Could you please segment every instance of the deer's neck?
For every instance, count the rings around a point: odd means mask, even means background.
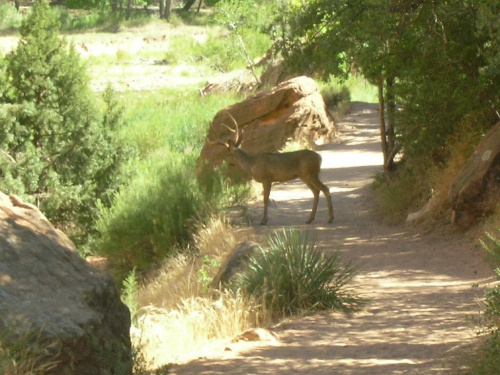
[[[250,175],[252,174],[251,170],[253,163],[254,165],[253,157],[249,155],[244,151],[238,148],[234,150],[234,158],[236,163]]]

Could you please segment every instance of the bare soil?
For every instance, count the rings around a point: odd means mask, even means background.
[[[449,228],[434,230],[426,234],[413,225],[388,226],[374,216],[369,199],[371,183],[376,172],[381,170],[382,160],[378,135],[377,106],[365,103],[353,103],[352,113],[341,121],[341,143],[322,145],[319,151],[323,158],[322,180],[330,187],[334,201],[335,219],[333,224],[326,224],[328,217],[326,205],[323,197],[314,224],[305,224],[312,205],[312,193],[299,181],[274,186],[271,195],[273,203],[270,208],[268,226],[259,226],[262,210],[262,202],[257,202],[250,213],[256,230],[261,235],[289,225],[317,233],[319,245],[327,252],[336,250],[341,252],[345,258],[361,264],[362,273],[355,281],[357,290],[371,301],[364,311],[349,316],[328,312],[290,320],[272,329],[279,340],[232,343],[206,357],[185,364],[173,365],[169,372],[173,374],[245,374],[340,374],[344,375],[431,374],[449,374],[448,359],[453,350],[472,342],[477,333],[471,321],[481,309],[477,299],[483,298],[484,286],[494,280],[492,271],[483,258],[483,251],[477,242]]]

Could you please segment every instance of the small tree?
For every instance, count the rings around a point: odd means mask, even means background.
[[[37,0],[20,30],[21,39],[17,49],[8,55],[5,81],[9,88],[4,90],[3,100],[14,104],[0,113],[6,120],[0,137],[0,148],[12,158],[8,163],[5,157],[0,165],[0,189],[7,192],[23,195],[37,204],[52,221],[65,229],[78,242],[83,241],[92,230],[98,202],[109,205],[110,193],[117,188],[119,167],[126,155],[115,136],[114,130],[120,123],[120,111],[109,92],[104,98],[108,108],[104,118],[100,115],[92,93],[88,90],[88,79],[83,66],[73,46],[69,46],[59,35],[59,22],[46,1]]]

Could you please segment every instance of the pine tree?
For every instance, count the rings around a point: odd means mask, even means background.
[[[4,177],[0,182],[0,189],[12,193],[20,194],[37,203],[49,219],[71,233],[78,242],[86,237],[92,230],[96,208],[100,201],[109,205],[109,193],[117,188],[117,174],[120,164],[125,158],[124,150],[113,137],[114,128],[120,121],[120,113],[116,112],[112,97],[108,94],[106,101],[115,113],[102,116],[97,107],[95,96],[89,89],[87,76],[83,65],[75,49],[60,36],[58,19],[45,0],[36,0],[31,12],[20,28],[21,37],[18,47],[7,56],[6,80],[10,86],[7,97],[13,106],[4,116],[8,121],[0,140],[0,148],[11,156],[15,162],[0,162],[0,174]]]

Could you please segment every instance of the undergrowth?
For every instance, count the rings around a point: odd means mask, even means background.
[[[483,375],[498,374],[500,367],[500,239],[497,233],[491,233],[487,232],[484,239],[481,242],[483,248],[487,253],[491,262],[494,266],[498,281],[490,288],[486,290],[482,304],[484,309],[479,324],[479,330],[477,334],[486,335],[486,339],[482,341],[479,348],[467,365],[468,369],[466,373],[469,375]]]
[[[26,330],[21,336],[15,335],[13,328],[3,327],[0,332],[0,374],[11,375],[29,375],[27,374],[39,375],[50,374],[57,366],[59,362],[56,358],[57,348],[56,342],[52,343],[41,337],[41,332],[31,329]]]
[[[321,310],[357,311],[366,301],[356,296],[347,286],[358,273],[358,268],[349,262],[343,261],[338,253],[327,255],[317,247],[315,238],[306,232],[291,228],[276,232],[269,236],[267,246],[261,248],[260,252],[249,260],[247,269],[231,287],[235,291],[241,290],[245,295],[262,302],[272,319],[276,321],[285,317],[301,313],[306,313]]]
[[[220,263],[234,247],[239,238],[248,239],[251,235],[235,230],[226,221],[214,218],[209,225],[199,226],[196,237],[197,249],[190,254],[184,253],[165,261],[155,274],[136,292],[136,303],[140,308],[132,330],[133,343],[139,358],[149,369],[160,368],[171,362],[181,362],[205,355],[210,351],[223,349],[229,340],[246,329],[258,327],[267,327],[287,316],[327,309],[349,312],[359,309],[367,301],[355,295],[347,285],[358,273],[357,267],[341,260],[338,254],[327,256],[316,247],[314,238],[306,233],[294,229],[274,233],[258,258],[250,261],[247,271],[227,288],[207,294],[207,281],[213,279]]]

